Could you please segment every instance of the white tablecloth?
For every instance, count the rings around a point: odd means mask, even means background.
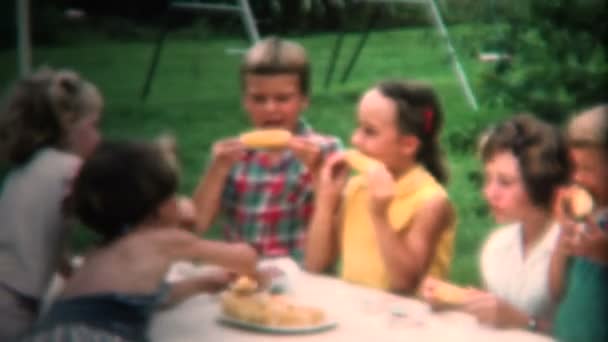
[[[201,295],[191,298],[177,306],[168,310],[159,312],[152,321],[150,336],[153,341],[170,341],[174,342],[199,341],[249,341],[253,342],[266,341],[350,341],[375,341],[379,342],[400,341],[469,341],[498,342],[502,341],[533,342],[551,341],[551,338],[521,330],[498,330],[479,325],[473,317],[462,313],[454,312],[432,313],[426,304],[416,300],[393,295],[385,292],[353,285],[331,277],[310,274],[302,272],[291,286],[291,293],[297,302],[325,309],[330,319],[334,319],[339,323],[335,329],[315,334],[301,335],[273,335],[239,329],[221,324],[216,320],[221,311],[218,296]],[[394,312],[400,313],[402,317],[392,314]]]

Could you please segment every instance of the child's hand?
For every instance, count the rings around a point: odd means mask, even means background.
[[[201,291],[215,293],[224,290],[232,282],[237,278],[237,274],[226,270],[217,270],[219,271],[208,274],[203,275],[198,278],[198,283],[199,281]]]
[[[274,279],[284,274],[280,269],[274,266],[265,266],[267,267],[258,268],[258,270],[254,277],[258,284],[258,288],[262,290],[268,290],[272,291],[272,284]]]
[[[564,205],[566,201],[569,191],[569,186],[563,186],[556,189],[554,194],[553,207],[552,209],[554,218],[556,219],[558,223],[562,226],[566,224],[572,220],[566,211],[566,206]]]
[[[370,194],[369,202],[370,213],[377,218],[386,218],[388,208],[395,194],[395,181],[393,177],[385,167],[381,165],[381,167],[372,168],[367,174],[369,194]]]
[[[595,218],[591,214],[586,221],[586,227],[578,232],[578,234],[570,246],[570,254],[577,256],[584,257],[590,260],[604,265],[608,264],[608,234],[600,228]]]
[[[213,161],[216,165],[228,168],[232,167],[236,162],[241,159],[245,151],[245,147],[242,143],[238,138],[228,138],[215,142],[212,148],[212,153]]]
[[[570,219],[566,219],[562,218],[560,221],[560,233],[558,239],[557,245],[557,249],[562,255],[567,256],[571,256],[575,255],[575,248],[577,241],[580,237],[580,232],[584,229],[583,224],[577,222]]]
[[[346,184],[349,174],[349,170],[342,152],[337,152],[330,155],[326,160],[322,166],[316,196],[321,197],[338,198],[342,192]]]
[[[321,153],[321,149],[319,145],[307,138],[299,136],[294,136],[289,140],[288,148],[292,150],[294,154],[307,168],[313,172],[316,172],[317,168],[320,166],[322,154]]]
[[[527,317],[507,302],[488,292],[477,290],[472,290],[466,301],[462,306],[462,310],[476,317],[479,322],[495,327],[505,328],[503,327],[518,326],[517,322],[523,321],[524,325],[527,320]]]
[[[418,290],[418,295],[434,309],[440,306],[442,304],[437,300],[436,291],[437,287],[440,286],[440,281],[432,276],[427,276],[422,282]]]

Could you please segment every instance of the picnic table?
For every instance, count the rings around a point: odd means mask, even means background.
[[[313,341],[317,342],[330,341],[376,341],[380,342],[399,341],[489,341],[496,342],[505,341],[534,342],[553,341],[549,337],[524,330],[499,330],[479,324],[474,317],[464,313],[453,311],[433,312],[427,304],[415,299],[349,283],[337,278],[324,275],[313,274],[301,271],[291,284],[288,295],[298,303],[324,309],[329,320],[335,320],[337,324],[335,328],[317,333],[287,335],[257,332],[222,324],[218,319],[221,314],[221,307],[218,295],[203,294],[193,297],[170,309],[157,313],[151,322],[150,333],[151,340],[156,342],[169,341],[230,341],[241,342],[276,341]]]

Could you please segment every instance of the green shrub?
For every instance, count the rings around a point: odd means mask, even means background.
[[[482,98],[489,103],[510,106],[516,111],[531,111],[550,121],[559,122],[571,112],[607,100],[606,91],[608,87],[608,24],[606,19],[608,12],[603,0],[558,0],[554,1],[528,0],[520,3],[520,7],[515,7],[503,17],[493,30],[492,39],[494,45],[502,52],[512,55],[512,60],[500,62],[483,74]]]

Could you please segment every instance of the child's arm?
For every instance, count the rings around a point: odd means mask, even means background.
[[[594,262],[601,264],[608,264],[608,235],[601,230],[594,218],[590,214],[585,223],[577,223],[570,220],[562,220],[560,234],[557,245],[552,255],[550,266],[549,281],[549,290],[554,301],[559,301],[565,288],[570,257],[573,256],[583,257]]]
[[[454,220],[454,209],[446,196],[439,195],[429,199],[413,216],[409,230],[405,234],[395,231],[388,220],[388,207],[394,195],[394,181],[386,169],[378,168],[370,173],[370,212],[382,256],[389,275],[390,286],[393,290],[410,292],[415,290],[427,270],[435,251],[439,238],[444,230]]]
[[[311,172],[316,173],[317,170],[322,160],[322,150],[320,145],[309,139],[305,137],[295,136],[290,139],[288,146],[290,150],[291,149],[298,160],[308,168]]]
[[[339,199],[323,199],[319,198],[315,203],[314,213],[309,225],[307,233],[305,250],[304,267],[308,272],[324,272],[337,258],[339,250],[339,238],[338,227],[340,215],[335,214],[339,209]]]
[[[385,214],[383,218],[373,214],[372,219],[384,261],[389,273],[391,286],[394,290],[410,292],[415,289],[428,268],[434,254],[436,246],[443,230],[450,224],[454,216],[454,211],[447,197],[440,196],[432,199],[414,215],[409,231],[405,235],[395,232],[388,221]]]
[[[608,234],[600,228],[600,223],[598,223],[596,218],[590,215],[586,220],[584,229],[581,229],[579,237],[575,242],[572,254],[574,255],[583,257],[598,264],[608,266]]]
[[[551,333],[552,322],[545,319],[538,319],[514,307],[514,306],[491,293],[477,290],[471,290],[464,303],[460,306],[462,310],[474,316],[482,323],[499,328],[526,328],[545,333]]]
[[[195,235],[186,231],[178,229],[167,229],[166,235],[160,236],[166,240],[162,245],[164,249],[164,253],[169,256],[170,262],[182,260],[200,261],[221,266],[240,274],[257,276],[257,253],[251,246],[245,243],[231,243],[216,241],[202,239]]]
[[[339,251],[339,230],[338,225],[342,215],[335,215],[339,210],[342,190],[344,187],[348,176],[348,172],[343,160],[343,155],[339,154],[334,154],[329,157],[322,167],[316,189],[315,198],[315,206],[313,216],[310,221],[307,233],[304,263],[305,269],[311,272],[321,272],[328,268],[337,258]]]
[[[171,286],[168,298],[162,303],[163,307],[175,305],[192,296],[202,292],[216,292],[225,288],[230,282],[234,280],[235,276],[234,274],[223,270],[219,270],[212,274],[208,274],[171,283]]]
[[[567,279],[566,279],[571,253],[571,248],[576,232],[576,224],[565,211],[565,207],[563,204],[569,194],[570,188],[566,187],[556,189],[553,207],[553,213],[554,217],[559,224],[560,229],[557,242],[554,248],[550,259],[548,281],[549,293],[553,301],[556,303],[560,301],[565,288]]]
[[[328,137],[314,136],[316,139],[308,137],[294,136],[289,143],[289,147],[297,158],[309,169],[313,177],[313,183],[317,185],[321,167],[327,156],[341,150],[342,146],[341,142],[339,139],[332,137]]]
[[[238,138],[230,138],[215,143],[212,149],[212,160],[211,164],[199,183],[195,191],[193,198],[196,211],[196,232],[204,232],[209,229],[219,210],[222,196],[226,180],[232,167],[241,157],[244,152],[244,147]]]

